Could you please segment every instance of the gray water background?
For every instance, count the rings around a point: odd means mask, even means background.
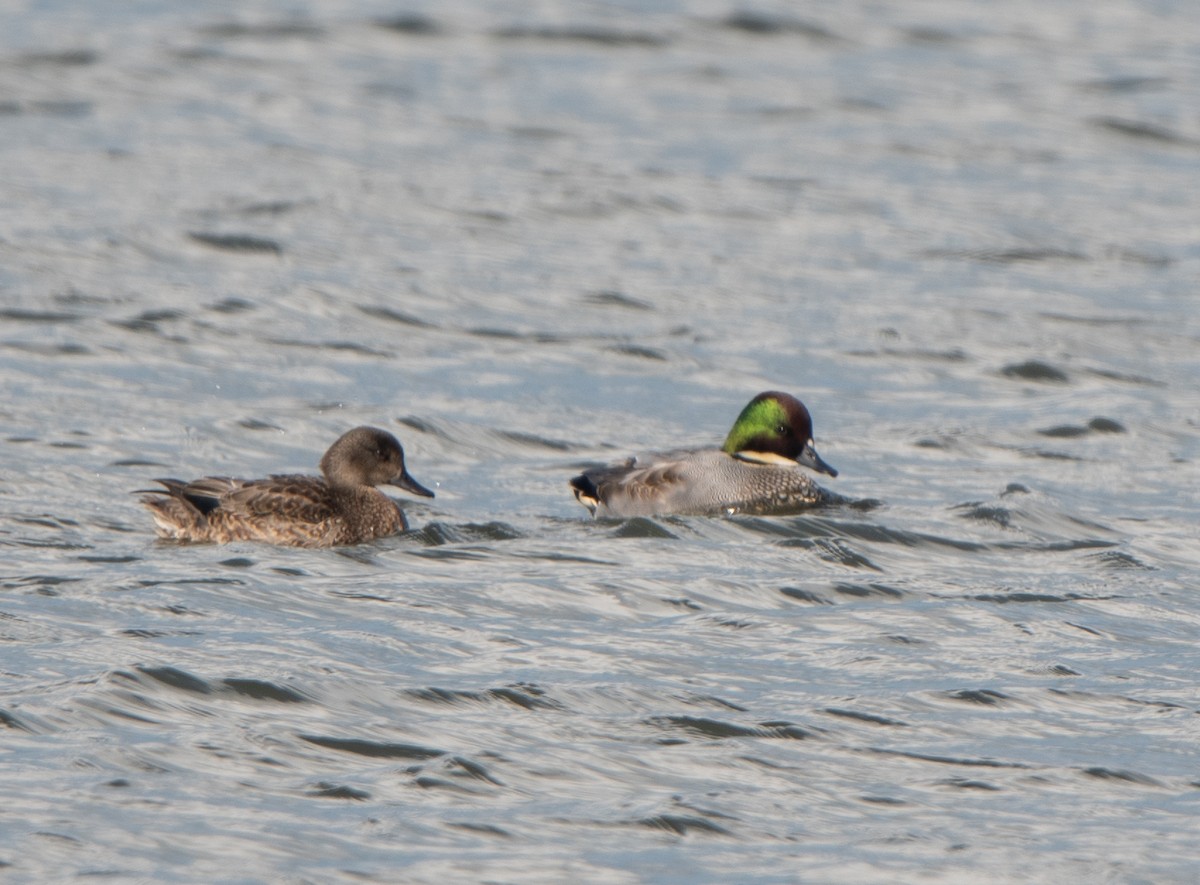
[[[1192,2],[570,3],[94,2],[7,3],[0,42],[0,876],[4,881],[681,883],[900,882],[1194,882],[1200,873],[1200,550],[1196,466],[1200,433],[1200,19]],[[439,495],[406,507],[414,532],[358,548],[318,551],[157,543],[132,491],[158,476],[311,471],[329,441],[360,422],[399,434],[413,475]],[[772,387],[798,394],[814,413],[818,451],[842,473],[829,488],[879,505],[772,518],[589,521],[565,485],[577,468],[656,448],[717,443],[749,397]]]

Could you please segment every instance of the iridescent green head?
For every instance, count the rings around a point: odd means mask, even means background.
[[[743,460],[759,463],[777,463],[786,459],[826,474],[836,477],[838,472],[822,460],[814,449],[811,417],[805,405],[791,395],[776,391],[767,391],[756,396],[740,413],[723,446],[723,451]]]

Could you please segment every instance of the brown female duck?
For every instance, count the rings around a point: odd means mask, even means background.
[[[304,475],[272,475],[267,478],[250,480],[225,477],[206,477],[189,482],[169,478],[156,480],[165,488],[147,491],[141,500],[153,516],[159,537],[183,541],[224,543],[245,540],[300,547],[321,547],[357,544],[406,530],[409,524],[398,504],[375,487],[381,484],[393,485],[426,498],[435,494],[415,481],[407,472],[402,447],[391,433],[364,425],[348,432],[335,441],[319,462],[323,477]]]

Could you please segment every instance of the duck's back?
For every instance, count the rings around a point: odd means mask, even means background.
[[[755,464],[732,456],[718,449],[667,451],[632,460],[624,464],[590,471],[575,479],[572,483],[581,499],[599,516],[619,518],[667,514],[700,515],[734,511],[759,514],[784,512],[831,500],[832,496],[813,481],[799,466],[791,467],[778,464]]]

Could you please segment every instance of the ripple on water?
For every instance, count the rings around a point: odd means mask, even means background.
[[[1089,767],[1081,771],[1087,777],[1105,781],[1115,781],[1150,787],[1165,788],[1167,785],[1149,776],[1128,770],[1115,770],[1103,767]]]
[[[499,702],[527,710],[544,709],[563,709],[563,704],[547,695],[546,691],[538,686],[526,684],[520,684],[481,691],[452,690],[433,687],[420,689],[406,689],[403,693],[407,696],[427,703],[453,705],[463,704],[482,705]]]
[[[905,595],[903,591],[882,583],[870,583],[864,584],[845,582],[835,582],[833,588],[836,592],[845,596],[862,599],[867,598],[899,599]]]
[[[674,835],[685,836],[697,833],[705,833],[724,836],[734,836],[730,830],[715,821],[701,816],[663,813],[630,821],[633,825],[666,832]],[[720,818],[727,817],[721,814]]]
[[[909,727],[909,723],[889,717],[847,709],[830,707],[822,711],[828,715],[881,726],[905,728]]]
[[[237,695],[255,700],[266,700],[281,703],[306,703],[312,700],[304,694],[293,689],[260,679],[227,677],[221,680],[221,685],[231,690]]]
[[[1194,147],[1200,145],[1200,139],[1188,138],[1173,130],[1155,123],[1110,116],[1098,116],[1091,119],[1092,125],[1103,130],[1136,139],[1171,145],[1189,146]]]
[[[366,801],[372,798],[371,792],[342,784],[336,784],[325,781],[319,781],[306,794],[318,798],[342,799],[356,801]]]
[[[459,544],[477,544],[491,542],[503,542],[523,538],[522,532],[507,523],[496,521],[480,523],[453,524],[434,520],[415,532],[410,533],[409,537],[429,547],[437,547]]]
[[[1009,364],[1001,369],[1001,374],[1005,377],[1021,380],[1045,383],[1068,383],[1070,379],[1065,371],[1047,362],[1039,360],[1027,360],[1023,362]]]
[[[753,11],[738,11],[728,15],[719,22],[720,26],[737,32],[755,36],[794,35],[803,37],[818,43],[842,42],[843,38],[820,24],[789,16]]]
[[[443,27],[434,19],[418,13],[404,13],[387,18],[375,20],[375,25],[382,29],[406,36],[430,36],[442,33]]]
[[[283,254],[284,250],[281,244],[272,239],[248,234],[228,234],[193,231],[186,234],[190,239],[202,245],[216,250],[235,253],[254,254],[268,253],[278,256]]]
[[[358,309],[367,316],[378,319],[382,319],[402,325],[417,328],[432,329],[438,326],[413,314],[398,310],[392,307],[375,305],[359,305]]]
[[[407,743],[378,741],[354,738],[341,738],[310,734],[299,734],[301,739],[311,744],[340,752],[375,758],[424,760],[448,755],[448,750]]]
[[[969,597],[978,601],[999,604],[1059,603],[1086,600],[1097,600],[1113,598],[1109,596],[1069,592],[1061,594],[1029,592],[1025,591],[1014,591],[1008,592],[975,594]]]
[[[277,41],[288,41],[299,38],[317,40],[327,35],[325,29],[312,23],[301,20],[253,23],[227,22],[205,26],[197,30],[203,36],[224,40],[251,40],[268,42]]]
[[[533,40],[554,43],[577,43],[611,47],[632,47],[655,48],[667,45],[671,40],[666,36],[644,31],[618,30],[595,26],[517,25],[493,30],[492,37],[505,40]]]
[[[7,710],[0,709],[0,726],[10,729],[31,733],[35,733],[35,729],[28,724],[19,716]]]
[[[672,735],[680,731],[685,736],[710,740],[718,740],[730,738],[757,738],[803,740],[817,736],[819,731],[798,726],[790,722],[765,722],[749,725],[705,717],[687,716],[661,716],[648,719],[646,724]],[[661,739],[667,742],[682,742],[686,737],[672,736]]]
[[[1038,430],[1037,432],[1044,436],[1056,438],[1077,438],[1096,433],[1106,434],[1121,433],[1127,433],[1126,428],[1115,420],[1103,417],[1095,417],[1085,425],[1064,424]]]

